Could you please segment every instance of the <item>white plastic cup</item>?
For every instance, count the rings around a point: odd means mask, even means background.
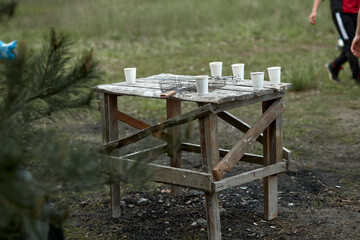
[[[258,91],[262,89],[263,89],[264,79],[264,72],[251,72],[250,75],[251,75],[251,79],[253,84],[253,89],[254,91]]]
[[[239,78],[240,80],[244,80],[244,68],[245,64],[241,63],[236,63],[238,64],[233,64],[231,65],[232,69],[233,75],[235,78]]]
[[[277,67],[271,67],[267,68],[270,82],[274,84],[280,84],[281,80],[281,67],[275,66]]]
[[[124,70],[126,82],[128,85],[133,84],[135,83],[136,79],[136,68],[124,68]]]
[[[222,64],[224,63],[220,62],[211,62],[209,63],[211,74],[211,76],[216,77],[221,77],[222,75]]]
[[[198,75],[200,76],[195,76],[196,86],[196,90],[197,88],[198,95],[202,96],[208,94],[208,75]]]

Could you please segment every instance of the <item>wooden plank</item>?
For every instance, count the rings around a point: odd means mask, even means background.
[[[100,103],[101,124],[102,132],[102,142],[105,143],[109,142],[110,141],[109,132],[109,123],[108,125],[109,119],[109,115],[107,111],[106,112],[108,104],[106,100],[105,99],[105,94],[103,93],[99,93]]]
[[[145,78],[138,78],[134,84],[129,85],[125,82],[121,82],[96,86],[95,89],[101,88],[105,86],[113,87],[116,86],[130,87],[145,88],[160,89],[159,83],[161,80],[160,78],[156,79],[156,75],[153,76]],[[248,89],[252,92],[252,85],[253,85],[251,80],[242,80],[244,81],[239,81],[236,83],[230,82],[232,81],[227,81],[227,84],[221,89],[226,89],[230,90],[239,89],[243,90],[244,89]],[[291,83],[287,83],[273,84],[268,81],[264,81],[264,90],[270,90],[268,89],[277,90],[287,90],[290,86],[291,88]],[[180,81],[189,82],[191,83],[196,81],[194,76],[189,76],[183,75],[181,76],[187,78],[183,80]],[[180,76],[178,75],[171,75],[174,76]]]
[[[98,150],[107,152],[119,148],[123,147],[138,141],[156,132],[158,132],[167,128],[177,126],[191,121],[205,116],[212,112],[212,106],[209,104],[203,106],[181,115],[167,120],[162,123],[159,123],[138,132],[122,139],[121,139],[105,144]]]
[[[246,183],[252,181],[256,180],[279,173],[286,171],[286,162],[280,162],[282,163],[277,163],[269,166],[257,169],[244,173],[217,181],[212,184],[213,191],[217,192]]]
[[[213,192],[209,193],[205,193],[206,214],[207,220],[207,227],[208,239],[211,240],[221,240],[222,236],[221,235],[221,225],[219,209],[218,197],[216,192]]]
[[[204,166],[204,171],[210,173],[212,169],[212,166],[216,165],[219,161],[219,150],[218,135],[217,118],[216,114],[211,114],[199,119],[200,142],[201,150],[202,157]],[[203,107],[203,103],[198,103],[198,107]]]
[[[97,92],[113,94],[120,95],[134,96],[138,96],[152,98],[160,98],[161,90],[159,89],[138,87],[141,85],[138,83],[136,83],[132,85],[121,84],[123,85],[116,84],[118,85],[114,84],[99,85],[94,88]]]
[[[264,88],[267,89],[272,89],[278,91],[284,91],[291,87],[292,84],[290,83],[285,83],[283,82],[279,84],[275,84],[271,83],[268,81],[264,81]],[[252,87],[253,84],[251,80],[244,80],[236,83],[236,86],[248,86]]]
[[[197,102],[209,103],[220,104],[228,102],[241,101],[254,98],[265,96],[272,98],[278,98],[278,94],[283,94],[283,92],[275,92],[271,90],[265,90],[257,92],[249,91],[228,90],[224,89],[217,89],[217,90],[210,92],[206,95],[200,96],[194,92],[185,92],[179,93],[172,97],[172,98],[184,101]],[[116,93],[117,95],[138,96],[144,97],[161,99],[161,92],[159,89],[143,88],[144,86],[139,87],[129,86],[117,86],[99,85],[96,91],[106,93]],[[257,100],[256,102],[261,102],[261,100]],[[245,105],[252,104],[250,103]]]
[[[256,122],[252,128],[248,131],[243,136],[240,140],[222,160],[215,166],[213,170],[213,174],[216,180],[221,180],[225,172],[230,170],[244,154],[245,152],[264,130],[278,116],[282,114],[285,110],[284,104],[282,103],[281,99],[278,99],[270,106]]]
[[[229,90],[217,89],[205,95],[201,95],[201,96],[196,93],[192,92],[182,92],[178,94],[174,95],[174,98],[185,101],[195,102],[220,104],[225,102],[244,101],[245,101],[254,97],[255,96],[253,92],[229,91],[231,90]]]
[[[212,167],[219,162],[219,148],[218,137],[217,114],[211,114],[199,119],[199,123],[200,139],[201,151],[204,167],[204,171],[210,174],[212,171]],[[216,240],[221,239],[221,228],[219,206],[217,193],[213,192],[206,192],[205,195],[206,211],[207,223],[208,239],[212,239]],[[197,103],[200,108],[203,104],[201,103]]]
[[[287,169],[289,169],[289,164],[292,160],[292,158],[291,151],[284,147],[283,148],[283,158],[286,159],[287,163]]]
[[[117,116],[118,120],[131,126],[137,129],[142,130],[152,126],[148,124],[130,116],[122,112],[118,111],[117,112]],[[157,132],[152,134],[154,137],[167,141],[168,135],[167,133],[163,132]]]
[[[218,113],[218,116],[222,119],[230,124],[242,132],[245,133],[251,128],[251,126],[241,120],[237,118],[233,115],[228,112],[224,111],[226,112],[222,112]],[[287,148],[283,147],[283,153],[284,159],[288,160],[289,162],[291,159],[291,150],[290,152]],[[262,144],[263,144],[264,140],[263,134],[262,134],[255,140],[257,141]]]
[[[281,162],[283,158],[282,153],[283,153],[282,146],[282,117],[280,114],[264,131],[263,156],[264,154],[264,166],[268,166],[275,163]],[[272,175],[264,178],[264,215],[265,219],[270,220],[278,216],[278,212],[278,207],[277,209],[278,201],[278,183],[276,175]],[[274,103],[274,101],[268,101],[262,103],[263,112],[266,112]]]
[[[250,92],[254,92],[252,86],[245,86],[230,84],[228,84],[221,88],[223,90],[233,91]],[[267,93],[271,93],[274,92],[270,89],[266,89],[266,87],[262,92]]]
[[[235,84],[233,83],[228,81],[226,85],[225,86],[220,88],[222,90],[236,91],[249,92],[254,92],[251,80],[245,80],[244,82],[242,81]],[[264,87],[262,90],[255,92],[261,95],[264,94],[271,93],[275,91],[284,91],[291,87],[291,83],[287,83],[273,84],[268,81],[264,81]],[[153,81],[149,82],[144,80],[140,87],[149,88],[157,88],[159,85],[158,81]],[[194,82],[195,84],[195,80],[191,81],[189,81],[190,83]]]
[[[274,99],[276,99],[280,98],[284,96],[284,93],[279,92],[279,93],[270,94],[261,96],[253,97],[248,99],[242,100],[222,102],[218,104],[212,104],[213,107],[212,112],[214,113],[218,113],[232,109],[241,107],[246,106],[257,103]]]
[[[211,191],[211,184],[212,178],[211,174],[184,169],[165,166],[155,164],[148,163],[146,166],[150,172],[153,172],[152,181],[169,184],[197,189],[204,191]],[[120,161],[124,161],[129,163],[138,164],[138,162],[134,160],[127,159],[120,157],[110,157],[109,162],[109,168],[105,167],[109,171],[115,171],[112,166]],[[140,164],[145,164],[144,162]]]
[[[124,155],[123,155],[119,157],[128,158],[134,158],[138,160],[141,160],[151,158],[153,159],[168,151],[168,145],[166,144],[152,148],[139,151]]]
[[[217,115],[215,114],[211,114],[205,117],[204,118],[204,124],[205,130],[204,128],[205,144],[205,151],[203,151],[207,154],[203,157],[205,157],[207,162],[211,162],[211,166],[208,170],[208,172],[212,172],[212,166],[215,166],[219,161],[219,153],[218,148],[219,150],[218,134]]]
[[[254,154],[245,153],[243,157],[240,160],[240,161],[257,164],[263,165],[263,156]],[[196,144],[188,143],[184,143],[184,141],[181,145],[181,150],[195,153],[201,153],[201,149],[200,145]],[[231,150],[225,149],[221,149],[220,147],[219,151],[220,157],[224,157]]]
[[[188,75],[176,75],[168,73],[167,74],[161,73],[163,74],[154,75],[149,77],[141,78],[137,79],[137,81],[142,82],[147,82],[158,83],[158,81],[166,78],[173,77],[179,77],[180,79],[195,80],[194,76]],[[293,84],[289,83],[281,82],[280,84],[276,84],[270,83],[271,82],[265,80],[264,83],[264,88],[272,88],[281,87],[284,89],[288,89]],[[252,80],[248,79],[245,79],[236,83],[235,83],[230,80],[227,81],[227,85],[225,86],[232,86],[230,85],[239,86],[245,86],[252,87]]]
[[[224,86],[220,88],[213,90],[209,89],[210,93],[214,91],[215,93],[219,90],[226,90],[232,92],[232,91],[241,92],[254,92],[253,89],[252,85],[246,86],[229,83]],[[141,88],[150,89],[148,88],[155,89],[159,89],[159,81],[154,80],[148,81],[140,79],[137,79],[137,88]],[[271,93],[272,93],[273,89],[268,87],[264,87],[265,88],[258,93],[264,94]],[[186,83],[195,85],[195,79],[191,80],[185,81]],[[114,83],[111,85],[118,86],[123,85],[123,83]],[[125,87],[129,87],[129,85],[124,85]]]
[[[234,101],[247,99],[253,97],[255,93],[248,91],[244,92],[238,91],[232,91],[220,89],[213,91],[206,95],[201,96],[194,92],[186,92],[178,93],[171,98],[180,100],[193,102],[216,103],[220,103],[228,101]],[[150,98],[162,99],[162,93],[160,89],[155,89],[150,86],[146,87],[147,86],[140,85],[140,83],[136,83],[132,85],[100,85],[95,88],[97,92],[113,94],[119,95],[136,96]]]
[[[103,142],[106,143],[118,139],[118,123],[116,115],[117,109],[117,97],[114,95],[101,93],[100,96],[100,105],[101,117]],[[116,181],[114,176],[110,176],[110,183],[111,205],[111,217],[116,218],[121,217],[120,198],[120,183]]]
[[[171,184],[179,186],[188,187],[197,189],[202,190],[207,192],[211,190],[211,175],[203,173],[191,171],[191,170],[161,166],[157,171],[156,175],[154,176],[153,181],[162,183]]]
[[[236,128],[242,132],[245,133],[251,128],[251,126],[239,119],[233,115],[226,111],[218,113],[218,116],[222,119]],[[262,143],[262,133],[256,140]]]
[[[278,181],[277,176],[269,176],[264,178],[264,217],[266,220],[270,220],[276,218],[278,215],[278,206],[277,208],[278,202]]]
[[[173,98],[185,100],[184,99],[203,102],[206,98],[210,100],[207,102],[220,103],[217,99],[222,96],[226,98],[230,98],[232,102],[233,101],[238,100],[245,99],[245,96],[253,97],[254,95],[252,86],[240,86],[229,84],[217,89],[212,91],[210,89],[208,94],[204,96],[198,96],[195,92],[191,92],[187,91],[180,93],[176,93],[176,96]],[[148,82],[144,80],[136,80],[142,83],[137,88],[143,88],[148,89],[152,88],[155,89],[159,88],[159,83],[154,81]],[[273,89],[265,89],[255,94],[259,95],[269,94],[273,93]],[[195,80],[191,81],[186,81],[190,84],[195,84]],[[223,99],[220,101],[222,102],[225,100]],[[124,87],[129,87],[128,85]]]
[[[182,164],[181,157],[181,126],[173,126],[175,127],[168,128],[167,131],[169,136],[168,141],[168,151],[170,159],[170,166],[172,167],[181,168]],[[168,99],[166,101],[167,118],[170,119],[178,116],[181,115],[181,101],[178,100]],[[171,196],[180,196],[181,194],[181,188],[173,186],[171,186]]]

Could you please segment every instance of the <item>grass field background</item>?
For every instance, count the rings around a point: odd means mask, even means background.
[[[79,52],[89,48],[94,48],[96,57],[101,61],[105,74],[102,82],[114,82],[123,81],[123,67],[134,66],[138,67],[138,76],[145,76],[162,72],[190,74],[208,73],[208,61],[220,60],[224,62],[224,74],[230,74],[230,63],[246,62],[246,78],[250,71],[264,71],[268,66],[279,65],[283,67],[284,81],[299,81],[298,76],[314,81],[323,65],[336,55],[334,49],[337,36],[330,17],[328,3],[324,3],[320,10],[317,26],[310,26],[307,20],[312,5],[311,1],[294,1],[290,2],[278,0],[272,1],[258,0],[252,1],[240,0],[201,0],[197,1],[185,0],[180,1],[156,0],[152,1],[138,0],[127,1],[123,0],[110,0],[106,1],[84,0],[73,1],[67,0],[52,1],[21,0],[15,18],[0,27],[2,41],[10,41],[14,39],[23,40],[32,48],[39,48],[42,43],[42,36],[52,28],[69,35],[74,41]],[[313,88],[316,84],[308,83]]]
[[[312,1],[259,0],[109,0],[104,1],[88,0],[20,0],[14,18],[0,25],[0,39],[6,43],[14,40],[25,41],[28,47],[35,51],[43,45],[43,36],[53,28],[58,32],[65,32],[74,41],[74,53],[78,54],[93,47],[95,58],[100,61],[104,73],[98,84],[124,81],[123,67],[137,67],[137,77],[143,77],[161,73],[187,74],[192,75],[209,74],[209,61],[223,61],[223,75],[231,75],[231,63],[245,62],[245,78],[250,78],[250,71],[264,71],[271,66],[282,66],[282,82],[293,82],[293,88],[285,97],[287,110],[284,114],[284,144],[293,151],[296,160],[304,150],[313,152],[315,158],[323,150],[300,147],[313,142],[325,143],[330,138],[334,144],[358,145],[360,140],[358,124],[345,131],[337,123],[343,112],[354,114],[360,110],[359,93],[360,89],[351,78],[351,72],[347,63],[340,75],[343,83],[337,84],[329,80],[324,65],[332,60],[340,53],[335,47],[338,35],[332,22],[328,1],[324,1],[319,11],[317,26],[312,26],[307,22],[312,6]],[[141,118],[155,120],[162,114],[165,118],[164,101],[159,100],[149,101],[127,97],[127,104],[121,105],[122,110],[131,114],[139,114]],[[259,109],[251,106],[241,109],[241,116],[251,123],[258,117]],[[98,120],[98,113],[94,110],[94,115]]]
[[[122,69],[127,66],[137,66],[139,75],[143,76],[161,72],[195,74],[208,71],[208,61],[223,60],[225,73],[230,74],[230,64],[236,62],[246,62],[246,73],[255,70],[264,70],[267,66],[280,65],[284,68],[285,77],[291,71],[300,71],[328,61],[327,50],[333,49],[336,39],[336,34],[329,15],[329,7],[324,3],[319,14],[319,22],[315,28],[306,21],[311,8],[311,2],[296,1],[288,2],[279,0],[271,1],[220,0],[178,1],[157,0],[151,1],[138,0],[126,1],[122,0],[118,1],[112,0],[107,1],[81,0],[76,1],[64,0],[55,1],[21,0],[15,18],[8,23],[0,27],[3,41],[15,39],[26,41],[28,45],[35,48],[42,45],[42,36],[52,27],[59,31],[67,33],[76,43],[79,51],[85,48],[95,48],[95,54],[101,61],[106,72],[105,82],[121,81],[123,77]],[[306,74],[315,74],[307,69]]]
[[[285,133],[285,137],[291,137],[299,131],[307,131],[307,124],[313,125],[313,121],[330,121],[332,118],[325,114],[329,109],[339,106],[359,108],[359,103],[352,101],[358,97],[359,88],[351,78],[351,73],[348,64],[339,76],[344,80],[340,85],[329,81],[324,65],[340,53],[335,49],[337,34],[332,22],[328,2],[324,2],[320,8],[317,26],[311,26],[307,19],[312,7],[312,1],[220,0],[155,0],[151,1],[139,0],[109,0],[105,1],[85,0],[48,0],[20,0],[14,19],[0,26],[1,40],[8,42],[15,39],[25,41],[30,49],[39,49],[42,45],[44,36],[52,28],[65,33],[74,41],[74,50],[76,54],[93,47],[95,56],[100,62],[104,73],[98,83],[107,83],[124,81],[123,67],[137,67],[137,77],[147,76],[164,72],[179,74],[209,74],[208,61],[224,61],[223,71],[225,75],[231,74],[231,63],[245,62],[245,78],[249,78],[250,71],[265,71],[268,66],[282,66],[283,82],[293,82],[293,92],[287,96],[288,110],[284,115],[292,121],[284,123],[291,125],[289,134]],[[146,117],[155,117],[163,107],[163,101],[137,100],[135,104],[131,97],[129,103],[124,106],[126,111],[139,112]]]

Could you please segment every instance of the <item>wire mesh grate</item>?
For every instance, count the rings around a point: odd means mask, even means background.
[[[162,92],[174,91],[181,92],[196,92],[196,85],[195,80],[193,76],[170,76],[163,79],[160,79],[159,84],[160,88]],[[209,91],[212,91],[226,86],[228,80],[234,81],[232,77],[225,76],[227,77],[209,77],[208,83],[208,87]]]

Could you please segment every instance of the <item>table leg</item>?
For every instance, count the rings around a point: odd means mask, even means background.
[[[281,162],[283,157],[282,140],[282,117],[280,114],[265,130],[263,134],[264,138],[263,147],[264,162],[264,166],[268,166],[277,162]],[[264,178],[264,215],[265,219],[270,220],[278,216],[278,184],[277,175],[273,175]],[[268,109],[275,100],[268,101],[262,103],[263,113]]]
[[[199,119],[200,138],[201,146],[201,150],[204,167],[205,172],[212,173],[212,169],[219,161],[219,147],[218,138],[217,115],[215,114],[211,114],[207,116]],[[215,240],[221,240],[221,228],[219,207],[218,200],[218,194],[214,192],[205,192],[206,211],[208,239]]]
[[[205,193],[206,212],[207,222],[207,227],[208,239],[211,240],[221,240],[221,230],[220,215],[219,211],[218,194],[213,192],[211,193]]]
[[[167,132],[169,135],[169,139],[168,144],[169,148],[170,164],[171,167],[181,168],[182,164],[181,155],[181,127],[180,125],[168,129]],[[178,100],[168,99],[166,101],[167,117],[168,119],[181,115],[181,101]],[[171,186],[171,196],[180,196],[181,194],[181,187]]]
[[[117,96],[111,94],[101,93],[100,96],[101,124],[102,122],[102,134],[103,142],[106,143],[118,139],[118,130],[117,107]],[[116,180],[116,176],[110,176],[111,183],[110,187],[111,201],[111,216],[114,218],[120,217],[121,213],[120,204],[120,184]]]

